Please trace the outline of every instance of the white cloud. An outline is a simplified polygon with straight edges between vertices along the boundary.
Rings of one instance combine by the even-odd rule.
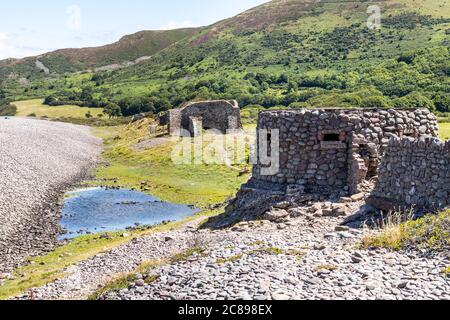
[[[170,30],[183,28],[187,28],[198,27],[198,25],[191,21],[187,20],[185,21],[170,21],[163,25],[158,28],[158,30]]]
[[[0,59],[15,58],[21,58],[25,57],[38,55],[44,53],[48,51],[48,49],[30,47],[24,46],[14,43],[13,39],[6,34],[0,32]]]

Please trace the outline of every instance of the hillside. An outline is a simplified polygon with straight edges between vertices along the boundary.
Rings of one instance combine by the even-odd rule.
[[[112,69],[119,67],[113,65],[119,65],[125,63],[130,64],[143,57],[151,56],[159,51],[184,38],[192,36],[200,30],[192,27],[186,29],[182,29],[163,31],[143,31],[130,35],[125,36],[115,43],[99,47],[95,47],[76,49],[63,49],[52,52],[36,57],[31,57],[23,59],[9,59],[0,61],[0,74],[12,78],[28,78],[48,76],[48,74],[62,74],[68,72],[76,72],[108,66]],[[39,61],[37,65],[35,61]]]
[[[446,0],[429,1],[423,0],[389,0],[377,2],[335,2],[323,0],[275,0],[205,28],[191,37],[187,37],[160,51],[147,61],[123,69],[82,76],[77,75],[49,84],[39,80],[25,86],[9,85],[8,92],[18,98],[39,97],[54,93],[62,99],[72,98],[77,100],[82,88],[90,87],[100,99],[118,102],[125,114],[141,111],[159,111],[174,107],[187,100],[200,99],[237,98],[241,106],[255,105],[266,108],[292,105],[296,107],[424,107],[450,112],[449,56],[450,36],[450,2]],[[380,6],[382,17],[381,30],[369,29],[367,23],[369,17],[368,8],[372,3]]]

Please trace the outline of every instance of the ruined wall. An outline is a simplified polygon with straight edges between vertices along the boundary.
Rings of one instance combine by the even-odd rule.
[[[392,139],[387,150],[379,170],[379,180],[371,196],[370,202],[381,209],[388,210],[393,210],[405,207],[413,207],[432,209],[443,208],[450,205],[450,141],[444,142],[434,138],[427,138],[419,140],[405,139]]]
[[[361,179],[365,169],[360,167],[364,162],[368,174],[375,174],[382,155],[392,137],[397,136],[419,137],[425,135],[437,136],[438,132],[436,117],[427,109],[409,110],[390,109],[384,110],[348,109],[308,110],[304,109],[292,111],[267,111],[260,113],[258,125],[259,129],[280,129],[280,169],[278,175],[261,175],[262,164],[254,165],[252,182],[249,184],[255,187],[270,184],[283,186],[294,185],[303,186],[307,192],[318,192],[329,193],[341,190],[356,191],[355,180]]]
[[[215,101],[211,101],[193,102],[188,104],[182,108],[169,111],[169,130],[172,135],[180,135],[180,128],[189,131],[192,136],[196,133],[191,131],[193,127],[193,121],[197,124],[201,124],[204,129],[216,129],[224,133],[229,129],[237,130],[242,128],[240,114],[240,110],[237,101],[232,101],[219,100]]]

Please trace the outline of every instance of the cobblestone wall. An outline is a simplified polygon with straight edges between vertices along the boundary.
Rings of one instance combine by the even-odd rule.
[[[381,209],[390,210],[397,208],[410,207],[414,206],[419,208],[436,209],[443,208],[450,205],[450,141],[444,142],[434,138],[427,138],[419,140],[405,138],[403,139],[392,139],[386,152],[379,170],[379,180],[371,196],[370,202]]]
[[[311,110],[302,109],[293,111],[268,111],[260,113],[258,125],[258,129],[279,130],[280,140],[280,169],[277,175],[262,175],[263,164],[254,165],[253,176],[250,185],[255,187],[264,186],[271,184],[273,188],[295,185],[309,192],[331,193],[344,190],[354,193],[358,191],[358,183],[363,179],[375,175],[382,156],[391,138],[407,136],[417,138],[425,135],[438,136],[438,127],[436,118],[428,109],[406,110],[392,109],[386,110],[344,109]]]

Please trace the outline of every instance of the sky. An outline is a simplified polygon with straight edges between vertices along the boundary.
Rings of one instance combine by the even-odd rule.
[[[26,0],[15,0],[13,1],[2,1],[0,8],[0,59],[11,58],[19,58],[36,55],[61,48],[75,48],[104,45],[116,41],[125,35],[144,30],[158,30],[209,25],[220,20],[233,16],[267,1],[263,0],[153,0],[47,0],[34,1]]]

